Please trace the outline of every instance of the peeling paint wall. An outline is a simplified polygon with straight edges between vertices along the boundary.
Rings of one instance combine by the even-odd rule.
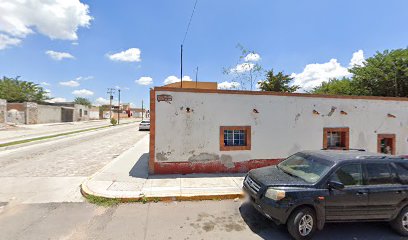
[[[0,127],[1,127],[6,123],[7,109],[7,101],[3,99],[0,99]]]
[[[262,95],[179,92],[161,90],[155,92],[155,160],[158,163],[187,162],[219,162],[228,167],[232,167],[234,163],[256,159],[277,159],[284,158],[298,151],[321,149],[323,145],[323,128],[332,127],[348,127],[350,131],[350,148],[363,148],[372,152],[377,152],[377,134],[385,133],[396,134],[396,154],[408,154],[408,101],[402,101],[309,97]],[[220,126],[251,126],[251,150],[235,151],[220,151]],[[157,95],[171,95],[171,101],[157,101]],[[392,114],[395,118],[388,116]]]

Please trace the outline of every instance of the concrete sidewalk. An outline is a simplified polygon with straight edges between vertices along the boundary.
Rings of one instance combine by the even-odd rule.
[[[242,185],[244,174],[198,174],[176,175],[148,175],[149,145],[149,136],[146,136],[132,147],[85,181],[81,186],[82,193],[85,195],[90,195],[108,198],[119,198],[124,201],[129,200],[138,200],[142,198],[153,199],[157,198],[175,200],[193,200],[234,198],[243,196],[242,189]]]

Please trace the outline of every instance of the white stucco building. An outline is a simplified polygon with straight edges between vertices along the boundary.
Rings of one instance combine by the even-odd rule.
[[[374,152],[385,152],[398,155],[408,153],[408,98],[334,96],[264,92],[235,91],[208,89],[188,89],[157,87],[151,90],[151,129],[149,169],[151,173],[244,172],[251,168],[275,164],[282,159],[298,151],[327,148],[338,149],[356,148]]]

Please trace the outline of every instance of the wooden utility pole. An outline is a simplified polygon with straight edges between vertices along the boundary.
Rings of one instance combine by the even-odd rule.
[[[143,116],[144,118],[143,114],[144,116],[143,105],[143,99],[142,102],[142,122],[143,120]]]
[[[118,119],[117,123],[119,126],[120,118],[120,94],[121,90],[119,88],[118,90]]]
[[[112,105],[113,95],[115,91],[115,89],[113,88],[108,88],[108,92],[107,92],[109,95],[110,104],[109,105],[109,119],[113,118],[112,117]]]

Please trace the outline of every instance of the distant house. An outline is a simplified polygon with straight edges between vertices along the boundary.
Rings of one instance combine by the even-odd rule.
[[[181,88],[181,84],[182,86],[182,88],[188,88],[193,89],[191,88],[198,89],[217,89],[218,85],[216,82],[203,82],[187,81],[183,81],[183,83],[179,82],[177,82],[165,85],[162,87],[173,88]]]
[[[146,109],[138,108],[130,108],[130,111],[131,117],[140,118],[141,118],[143,114],[144,119],[145,118],[149,117],[147,115],[147,111]]]

